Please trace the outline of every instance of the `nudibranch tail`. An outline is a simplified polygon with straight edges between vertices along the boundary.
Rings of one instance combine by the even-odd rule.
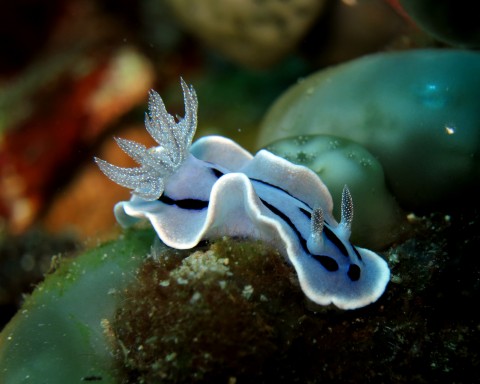
[[[95,158],[96,163],[105,175],[118,184],[133,190],[133,194],[138,196],[148,201],[153,201],[158,199],[164,191],[166,179],[176,172],[189,155],[189,149],[196,130],[197,120],[198,100],[193,87],[187,85],[182,78],[181,82],[185,103],[185,116],[177,121],[166,110],[163,100],[157,92],[151,90],[149,94],[149,111],[145,117],[145,124],[147,131],[160,146],[148,149],[141,144],[125,139],[116,139],[120,148],[137,162],[141,166],[137,168],[124,168],[115,166],[103,160]]]

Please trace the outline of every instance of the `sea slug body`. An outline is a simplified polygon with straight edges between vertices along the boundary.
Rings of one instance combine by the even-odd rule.
[[[231,140],[218,136],[203,137],[191,145],[197,122],[197,99],[194,89],[181,80],[185,102],[185,117],[176,119],[167,112],[160,96],[154,91],[150,92],[149,111],[145,120],[147,130],[160,146],[149,148],[129,140],[117,139],[119,146],[141,166],[136,168],[121,168],[96,158],[97,165],[114,182],[133,190],[131,200],[117,203],[114,210],[118,222],[123,226],[130,226],[140,219],[148,219],[163,242],[172,248],[187,249],[194,247],[203,239],[212,239],[224,236],[237,236],[261,239],[275,245],[296,270],[301,288],[309,299],[321,305],[333,304],[342,309],[355,309],[376,301],[383,293],[390,277],[388,265],[380,256],[369,250],[356,247],[349,242],[353,212],[352,198],[346,187],[343,192],[340,224],[332,216],[332,199],[326,187],[316,174],[305,167],[296,165],[265,150],[259,151],[254,157]]]

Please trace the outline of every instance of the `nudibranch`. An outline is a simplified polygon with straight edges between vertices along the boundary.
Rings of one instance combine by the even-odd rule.
[[[152,90],[149,96],[149,110],[145,118],[146,130],[160,146],[149,148],[130,140],[115,139],[120,147],[141,166],[134,168],[120,168],[96,157],[96,162],[105,175],[118,184],[133,190],[131,200],[116,203],[114,210],[117,221],[125,227],[145,218],[150,221],[161,240],[168,246],[179,249],[190,249],[204,239],[213,239],[225,236],[261,239],[277,247],[295,269],[302,290],[309,299],[321,305],[333,304],[342,309],[355,309],[376,301],[383,293],[390,277],[389,265],[373,251],[353,246],[349,241],[353,212],[352,198],[347,188],[343,189],[340,224],[332,216],[333,202],[328,189],[314,172],[303,166],[296,165],[265,150],[261,150],[254,156],[229,139],[218,136],[204,137],[191,144],[196,129],[198,102],[194,89],[181,80],[185,103],[185,116],[175,118],[168,113],[159,94]]]

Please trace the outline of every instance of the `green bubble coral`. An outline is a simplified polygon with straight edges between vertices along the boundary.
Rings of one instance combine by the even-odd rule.
[[[350,140],[327,135],[306,135],[282,139],[268,145],[266,149],[294,163],[304,165],[315,171],[329,189],[334,200],[334,215],[339,216],[341,203],[339,200],[344,186],[348,184],[354,203],[354,213],[355,219],[352,224],[352,241],[363,246],[379,249],[399,238],[404,231],[404,225],[402,212],[395,200],[391,195],[385,184],[384,172],[378,160],[362,146]]]
[[[21,309],[4,329],[0,335],[0,383],[5,384],[48,382],[50,384],[76,383],[95,378],[103,383],[114,383],[113,361],[103,323],[103,319],[111,319],[121,299],[117,293],[134,280],[136,269],[144,259],[149,250],[154,238],[153,230],[129,232],[122,238],[114,242],[103,245],[79,257],[61,261],[58,269],[47,277],[26,300]]]
[[[477,160],[480,143],[480,75],[480,53],[455,50],[416,50],[407,52],[375,54],[315,73],[290,88],[274,103],[263,122],[258,142],[260,146],[265,146],[276,140],[290,136],[312,134],[328,134],[352,140],[362,145],[378,158],[384,169],[388,185],[404,207],[411,209],[436,205],[444,208],[454,206],[458,201],[455,196],[462,195],[474,185],[480,176],[480,168]]]

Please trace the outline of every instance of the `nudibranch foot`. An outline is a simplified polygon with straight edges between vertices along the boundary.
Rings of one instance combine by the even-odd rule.
[[[139,168],[128,169],[116,167],[99,159],[95,159],[101,170],[114,181],[133,190],[131,200],[117,203],[114,210],[118,222],[126,227],[141,219],[149,220],[162,241],[171,248],[184,249],[195,247],[201,240],[230,236],[250,237],[263,240],[276,246],[296,271],[301,288],[308,298],[321,305],[333,304],[342,309],[359,308],[375,301],[382,295],[390,277],[388,265],[380,256],[371,251],[353,246],[349,241],[353,211],[352,197],[346,187],[343,192],[341,220],[338,224],[332,215],[333,202],[327,188],[315,173],[305,167],[296,165],[265,150],[259,151],[254,157],[231,140],[217,136],[204,137],[189,147],[196,128],[197,99],[193,89],[182,81],[185,103],[185,117],[177,121],[167,113],[162,99],[153,90],[150,94],[149,113],[146,118],[147,129],[160,146],[149,149],[130,141],[117,139],[119,146],[140,164]]]

